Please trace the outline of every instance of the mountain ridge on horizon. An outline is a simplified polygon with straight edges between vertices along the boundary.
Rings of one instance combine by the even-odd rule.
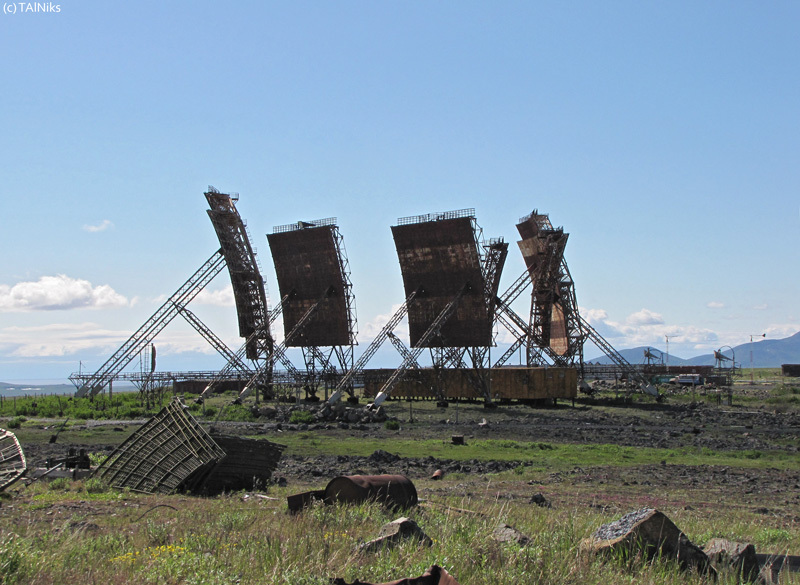
[[[800,331],[788,337],[780,339],[766,339],[752,343],[753,359],[752,365],[759,368],[771,367],[779,367],[783,364],[792,363],[800,363]],[[715,365],[714,353],[683,359],[672,354],[669,355],[669,365]],[[633,348],[618,350],[619,354],[632,364],[643,363],[645,350],[649,349],[664,353],[661,349],[650,346],[640,346]],[[733,347],[736,363],[743,367],[750,367],[750,342]],[[587,359],[587,363],[611,364],[612,362],[607,356],[603,355],[598,357]]]

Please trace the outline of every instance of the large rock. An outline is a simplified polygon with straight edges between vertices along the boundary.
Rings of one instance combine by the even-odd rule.
[[[734,571],[744,580],[752,582],[758,581],[760,566],[754,545],[747,543],[738,543],[726,539],[716,538],[707,543],[704,550],[714,568],[718,570],[728,569]]]
[[[401,517],[383,526],[377,538],[360,546],[359,550],[367,552],[375,552],[386,547],[390,547],[403,540],[411,538],[416,538],[420,543],[428,546],[432,546],[432,541],[413,520],[405,517]]]
[[[668,518],[658,510],[646,508],[626,515],[615,522],[603,525],[588,539],[581,544],[583,549],[596,554],[605,554],[622,555],[629,559],[640,554],[649,559],[657,557],[676,560],[683,569],[694,569],[704,573],[715,573],[702,549],[692,543],[680,529]]]
[[[494,540],[501,542],[512,542],[525,547],[530,542],[530,538],[525,534],[506,524],[501,523],[494,529],[493,536]]]

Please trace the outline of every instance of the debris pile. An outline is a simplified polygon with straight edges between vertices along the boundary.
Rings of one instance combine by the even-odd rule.
[[[321,405],[306,404],[302,405],[295,405],[286,407],[282,406],[267,405],[254,409],[253,415],[257,417],[272,420],[281,423],[288,423],[292,421],[292,415],[299,411],[309,412],[313,420],[312,424],[335,423],[353,425],[383,423],[389,418],[382,406],[373,410],[358,406],[352,407],[343,402],[331,405],[326,402]]]

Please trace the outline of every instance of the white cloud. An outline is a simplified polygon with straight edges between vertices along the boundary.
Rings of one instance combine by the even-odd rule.
[[[624,322],[617,322],[608,318],[606,311],[599,309],[587,309],[581,308],[580,313],[586,318],[599,334],[615,347],[620,348],[643,346],[663,347],[665,343],[665,336],[669,336],[671,349],[677,346],[701,348],[706,349],[711,348],[718,340],[717,333],[709,329],[692,326],[681,326],[665,325],[663,317],[659,314],[644,308],[628,316]]]
[[[707,308],[715,309],[724,308],[724,303],[717,301],[712,301],[706,304]]]
[[[91,350],[111,352],[119,346],[130,336],[130,332],[117,331],[106,329],[94,323],[88,322],[77,324],[52,324],[40,326],[24,327],[14,326],[0,329],[0,347],[6,355],[23,358],[64,356]]]
[[[766,303],[762,303],[764,304],[761,304],[754,306],[753,307],[754,310],[765,310],[769,307],[768,306]]]
[[[87,280],[71,278],[65,275],[45,276],[34,282],[21,282],[12,286],[0,285],[0,312],[11,312],[64,310],[90,308],[115,308],[129,305],[128,300],[107,285],[94,286]]]
[[[108,219],[104,219],[102,222],[96,225],[89,225],[87,224],[82,226],[82,230],[92,233],[101,232],[107,230],[115,225]]]
[[[640,311],[633,313],[627,317],[626,322],[631,325],[637,326],[658,325],[665,323],[661,314],[656,313],[644,308],[643,307]]]
[[[193,303],[223,307],[231,307],[235,306],[235,299],[232,286],[227,286],[220,289],[212,291],[204,289],[199,292],[193,301]]]
[[[391,313],[378,315],[367,322],[359,322],[359,328],[358,339],[359,343],[369,343],[376,337],[385,326],[400,307],[400,304],[394,304],[391,308]],[[404,318],[394,330],[394,334],[408,343],[409,337],[409,331],[407,318]]]
[[[767,339],[780,339],[791,336],[798,332],[800,328],[796,323],[790,323],[786,324],[773,324],[769,326],[764,330]]]

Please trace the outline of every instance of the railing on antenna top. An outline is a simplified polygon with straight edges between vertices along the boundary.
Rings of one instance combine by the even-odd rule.
[[[475,217],[475,208],[467,208],[465,209],[442,212],[436,212],[422,215],[402,217],[397,220],[397,225],[405,225],[452,219],[468,217],[473,218]]]
[[[273,233],[282,233],[316,227],[331,226],[337,225],[337,217],[330,217],[328,218],[321,219],[305,222],[307,221],[299,221],[295,223],[282,225],[273,227]]]

